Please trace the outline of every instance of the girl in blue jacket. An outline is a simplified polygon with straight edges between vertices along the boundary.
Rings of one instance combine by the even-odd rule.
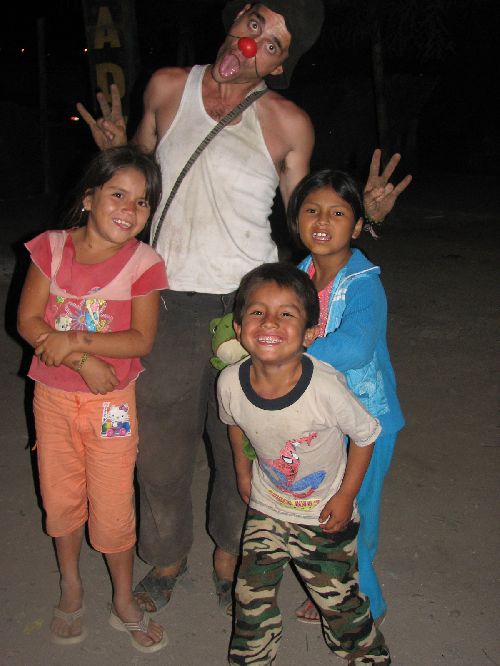
[[[348,386],[373,416],[377,417],[382,426],[382,433],[376,441],[371,461],[357,498],[361,519],[358,542],[360,589],[369,598],[373,616],[378,625],[384,619],[387,607],[373,565],[378,543],[380,505],[383,482],[389,468],[398,431],[405,425],[397,396],[395,378],[386,342],[387,307],[385,292],[379,277],[381,268],[373,265],[358,249],[351,249],[351,239],[357,239],[363,228],[363,207],[361,195],[354,179],[344,172],[326,169],[307,175],[296,187],[288,204],[287,219],[290,233],[299,247],[308,249],[310,253],[298,266],[312,278],[318,292],[320,301],[320,336],[308,349],[308,353],[330,364],[345,374]],[[297,619],[307,622],[319,622],[319,613],[308,598],[297,610]]]

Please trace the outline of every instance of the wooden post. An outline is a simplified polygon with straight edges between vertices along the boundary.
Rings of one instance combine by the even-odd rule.
[[[127,118],[130,111],[130,96],[139,71],[139,54],[136,19],[133,0],[82,0],[89,57],[90,72],[94,103],[94,107],[97,111],[95,94],[99,91],[103,92],[109,102],[111,101],[110,86],[113,82],[118,86],[122,102],[123,115]]]

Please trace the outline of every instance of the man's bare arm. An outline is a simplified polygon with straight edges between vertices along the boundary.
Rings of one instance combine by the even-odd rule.
[[[279,185],[285,209],[287,205],[292,192],[301,179],[309,173],[310,162],[315,140],[314,129],[308,115],[296,106],[292,113],[287,113],[286,124],[286,138],[289,143],[289,149],[284,158],[281,164],[279,177],[280,181]]]

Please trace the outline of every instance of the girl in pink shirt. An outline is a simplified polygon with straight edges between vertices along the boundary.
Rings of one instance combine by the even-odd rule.
[[[166,632],[138,607],[132,593],[134,547],[136,542],[133,479],[138,442],[134,383],[142,369],[140,357],[150,352],[156,332],[160,296],[159,290],[168,287],[163,260],[151,247],[135,239],[147,225],[160,199],[162,177],[154,160],[129,145],[100,152],[92,160],[78,186],[74,205],[68,216],[68,230],[44,232],[26,244],[32,258],[22,293],[18,313],[18,332],[35,349],[29,375],[35,382],[34,407],[39,474],[48,534],[54,538],[60,573],[61,596],[50,626],[52,642],[65,645],[78,643],[85,639],[83,586],[79,571],[79,558],[86,522],[92,546],[105,555],[113,583],[113,600],[110,618],[112,627],[129,633],[132,645],[142,652],[155,652],[167,644]]]

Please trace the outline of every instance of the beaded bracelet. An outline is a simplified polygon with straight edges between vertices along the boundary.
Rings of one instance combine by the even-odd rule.
[[[377,240],[380,238],[379,231],[385,218],[381,220],[375,220],[372,218],[365,212],[363,229],[369,233],[373,238]]]
[[[365,223],[372,225],[382,225],[385,219],[386,218],[384,218],[380,220],[374,220],[365,210],[364,217]]]
[[[89,356],[89,354],[88,352],[84,352],[76,368],[76,372],[80,372],[83,366],[87,360]]]

